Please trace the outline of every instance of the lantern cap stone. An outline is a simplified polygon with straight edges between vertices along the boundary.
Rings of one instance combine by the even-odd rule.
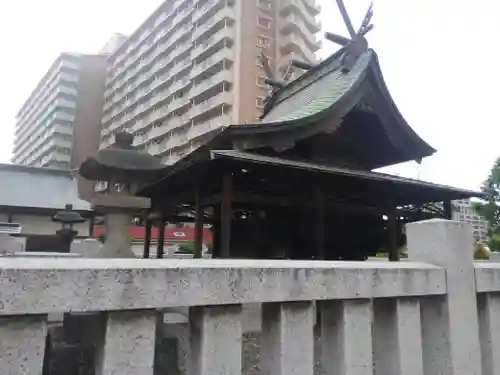
[[[88,158],[82,163],[79,169],[79,173],[83,178],[93,181],[110,181],[124,183],[130,183],[135,182],[139,183],[153,180],[159,171],[164,169],[165,167],[158,158],[145,152],[138,151],[133,148],[133,144],[134,136],[127,132],[118,132],[115,136],[115,144],[109,148],[99,150],[95,155]]]
[[[52,221],[57,222],[59,222],[65,224],[70,224],[81,223],[85,222],[85,220],[78,212],[73,210],[73,206],[70,204],[66,204],[64,210],[58,212],[52,217]]]

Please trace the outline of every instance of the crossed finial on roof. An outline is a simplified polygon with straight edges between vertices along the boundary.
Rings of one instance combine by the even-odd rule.
[[[350,71],[355,64],[361,54],[368,50],[368,44],[365,37],[366,34],[373,29],[374,25],[370,23],[373,16],[373,1],[370,5],[367,11],[360,27],[357,32],[355,31],[344,4],[342,0],[336,0],[339,10],[350,35],[350,39],[343,36],[329,32],[325,32],[325,38],[342,46],[343,47],[342,66],[342,70],[346,72]]]

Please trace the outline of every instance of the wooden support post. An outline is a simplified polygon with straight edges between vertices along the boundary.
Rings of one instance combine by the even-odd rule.
[[[203,234],[203,219],[204,213],[203,209],[201,205],[201,195],[199,190],[196,192],[195,203],[196,216],[195,221],[195,227],[194,250],[194,258],[202,258]]]
[[[220,256],[222,258],[230,258],[230,243],[231,229],[232,209],[231,205],[232,201],[232,177],[229,172],[226,176],[225,174],[222,184],[222,192],[220,224],[221,237]]]
[[[92,238],[94,234],[95,218],[95,217],[93,214],[90,218],[89,223],[89,237]],[[10,215],[9,219],[13,218]],[[11,222],[13,221],[8,221]]]
[[[159,259],[163,258],[164,252],[165,231],[165,227],[166,223],[164,217],[162,216],[159,221],[158,226],[157,248],[157,258]]]
[[[314,204],[314,219],[315,231],[314,229],[315,236],[314,240],[315,244],[315,260],[325,260],[325,211],[324,192],[319,188],[315,189]]]
[[[445,219],[450,220],[452,219],[453,214],[452,209],[452,205],[450,200],[447,200],[443,202],[444,216]]]
[[[216,204],[213,208],[213,213],[212,234],[213,238],[212,239],[212,258],[220,258],[221,236],[220,225],[221,209],[220,204]]]
[[[146,219],[145,226],[144,249],[143,252],[143,258],[149,258],[150,256],[151,235],[152,227],[152,221],[148,219]]]
[[[392,261],[400,261],[400,255],[398,249],[397,243],[398,231],[398,222],[397,213],[395,207],[392,207],[389,212],[388,217],[388,236],[389,242],[388,240],[389,260]]]

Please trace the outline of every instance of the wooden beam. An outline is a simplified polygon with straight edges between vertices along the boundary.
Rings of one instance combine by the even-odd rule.
[[[148,219],[146,219],[145,224],[145,236],[144,241],[143,258],[147,259],[148,258],[150,257],[150,253],[152,225],[152,221]]]
[[[289,207],[292,205],[310,206],[314,203],[304,200],[302,201],[286,197],[276,196],[267,196],[259,194],[247,193],[232,193],[232,203],[238,204],[279,206],[284,207]],[[325,208],[340,211],[368,212],[377,215],[387,215],[387,206],[371,206],[347,202],[327,200],[325,196],[324,200]],[[398,209],[397,211],[399,216],[404,216],[425,218],[432,216],[410,210]],[[203,205],[210,203],[216,206],[222,199],[222,194],[216,194],[202,199]]]
[[[201,204],[201,198],[199,190],[196,192],[195,203],[195,227],[194,250],[194,258],[202,258],[203,234],[203,221],[204,213]]]
[[[232,179],[232,175],[229,173],[224,176],[222,184],[221,216],[221,223],[220,227],[221,231],[221,239],[220,256],[223,258],[230,258],[231,229],[232,209],[232,199],[233,192]]]

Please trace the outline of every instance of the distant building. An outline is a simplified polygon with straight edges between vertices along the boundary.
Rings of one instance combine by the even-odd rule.
[[[63,210],[66,204],[71,204],[75,210],[88,220],[84,223],[75,225],[79,237],[87,237],[91,235],[93,224],[93,211],[89,203],[79,198],[77,188],[77,181],[73,173],[68,170],[24,166],[9,164],[0,164],[0,189],[0,223],[19,224],[20,230],[15,236],[23,239],[29,249],[42,249],[47,246],[53,246],[55,231],[61,228],[61,224],[52,221],[52,216],[57,212]]]
[[[99,145],[103,102],[104,83],[106,67],[106,55],[84,55],[73,53],[63,53],[55,61],[18,112],[16,121],[15,138],[12,161],[14,164],[65,169],[77,169],[84,159],[97,150]],[[91,189],[91,183],[84,183],[85,189]]]
[[[278,79],[284,75],[292,58],[313,64],[317,61],[315,54],[322,46],[315,36],[322,28],[316,17],[321,9],[315,0],[167,0],[109,57],[102,128],[102,148],[107,147],[114,142],[114,133],[119,130],[127,130],[136,134],[136,146],[160,157],[164,163],[171,164],[203,144],[223,127],[232,124],[258,122],[269,88],[265,82],[266,76],[259,58],[261,49],[270,59],[270,64]]]
[[[100,51],[101,54],[112,54],[116,49],[120,47],[120,46],[127,38],[128,37],[122,34],[117,33],[112,36]]]
[[[479,242],[485,242],[487,238],[487,231],[488,225],[487,221],[482,218],[475,212],[471,201],[467,199],[459,200],[453,201],[453,220],[461,221],[470,223],[472,225],[474,238]]]

